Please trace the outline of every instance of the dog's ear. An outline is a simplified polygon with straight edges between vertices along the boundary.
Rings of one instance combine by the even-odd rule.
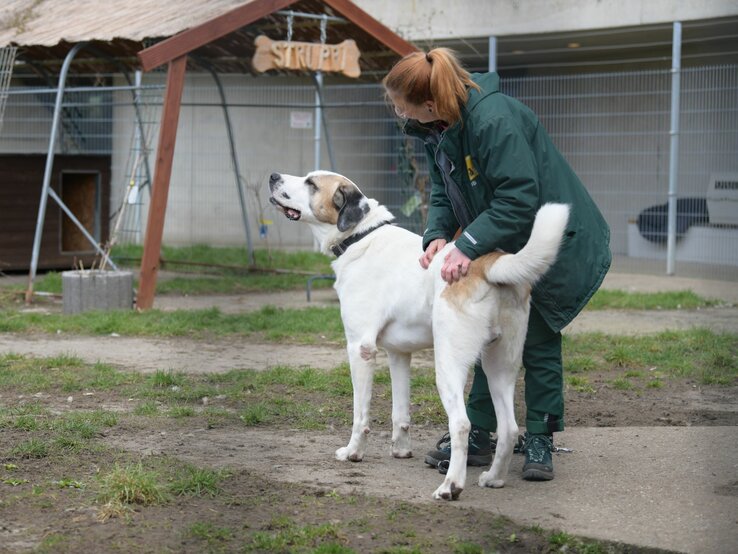
[[[355,187],[350,185],[341,185],[336,190],[333,197],[333,201],[337,209],[339,210],[337,224],[338,229],[343,232],[349,230],[359,223],[369,210],[369,206],[365,199],[364,195]]]

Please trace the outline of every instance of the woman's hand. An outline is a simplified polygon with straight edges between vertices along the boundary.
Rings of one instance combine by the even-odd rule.
[[[463,276],[467,275],[471,259],[468,257],[458,249],[454,247],[446,256],[444,259],[444,263],[441,269],[441,277],[449,284],[459,280]]]
[[[448,242],[444,239],[434,239],[428,246],[423,254],[419,260],[420,264],[423,269],[428,269],[431,262],[437,253],[443,249]]]

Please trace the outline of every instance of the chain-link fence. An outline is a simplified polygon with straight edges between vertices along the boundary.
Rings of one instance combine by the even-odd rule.
[[[531,107],[539,116],[555,143],[572,165],[604,213],[612,232],[611,246],[615,257],[614,268],[625,271],[666,272],[666,207],[669,187],[671,72],[664,70],[621,73],[509,79],[503,81],[503,90]],[[678,177],[676,269],[677,274],[732,279],[738,277],[738,109],[738,66],[692,68],[682,70]],[[718,192],[711,186],[718,175],[733,184]],[[717,217],[724,210],[733,211],[734,218]]]
[[[246,245],[237,185],[245,191],[247,217],[255,247],[310,248],[314,245],[304,227],[284,220],[268,202],[267,179],[273,171],[303,175],[317,166],[346,174],[368,195],[389,206],[402,225],[420,233],[424,227],[427,169],[420,142],[403,137],[379,85],[338,84],[328,80],[322,95],[324,127],[316,134],[316,89],[307,78],[221,76],[228,114],[232,123],[240,175],[235,176],[220,94],[210,74],[190,73],[186,79],[163,239],[166,244]],[[531,107],[584,182],[611,226],[615,270],[665,273],[666,246],[663,237],[669,177],[670,105],[671,74],[668,70],[502,79],[503,90]],[[738,175],[738,66],[686,68],[681,75],[681,117],[678,184],[680,237],[677,242],[676,271],[679,275],[737,279],[738,225],[727,216],[713,222],[710,209],[738,213],[735,185]],[[106,76],[69,83],[65,99],[59,154],[109,156],[110,169],[110,229],[124,241],[141,242],[145,228],[148,189],[154,165],[164,74],[144,74],[142,89],[130,86],[121,76]],[[30,86],[21,76],[10,90],[0,142],[0,154],[45,155],[55,92],[47,87]],[[715,178],[723,188],[716,195]]]

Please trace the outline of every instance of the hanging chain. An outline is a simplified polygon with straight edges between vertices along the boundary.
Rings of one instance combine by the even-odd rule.
[[[288,14],[287,21],[287,42],[290,42],[292,39],[293,29],[293,25],[294,13],[291,9]]]
[[[320,25],[320,36],[321,44],[326,44],[327,15],[323,14]]]

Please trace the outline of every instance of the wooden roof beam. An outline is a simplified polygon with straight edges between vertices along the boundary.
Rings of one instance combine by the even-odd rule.
[[[138,53],[139,60],[144,71],[149,71],[187,54],[205,45],[296,2],[298,0],[255,0],[171,37]]]
[[[239,29],[251,23],[298,2],[300,0],[254,0],[204,23],[182,32],[138,53],[139,60],[144,71],[152,70]],[[416,47],[404,40],[349,0],[322,0],[329,6],[350,22],[361,28],[381,43],[402,56],[417,50]]]

